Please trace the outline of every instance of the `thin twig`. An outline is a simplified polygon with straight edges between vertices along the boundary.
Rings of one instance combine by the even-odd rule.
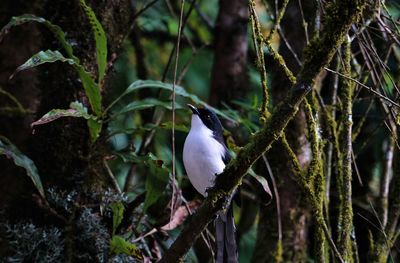
[[[198,15],[203,22],[206,26],[209,31],[213,31],[214,29],[214,25],[212,23],[210,18],[200,10],[199,6],[196,2],[195,7],[195,9]],[[191,0],[194,1],[196,0]]]
[[[139,148],[139,153],[142,154],[146,151],[147,148],[150,144],[155,133],[155,129],[153,129],[153,130],[146,134],[143,139]],[[172,62],[173,54],[175,54],[176,44],[175,42],[174,45],[170,53],[168,61],[163,73],[163,75],[161,81],[163,82],[166,80],[169,69]],[[196,1],[197,0],[193,0],[184,18],[181,26],[181,30],[183,30],[194,8]],[[154,123],[157,127],[161,122],[162,120],[164,115],[164,111],[161,111],[158,115]]]
[[[120,194],[122,193],[121,188],[120,189],[119,185],[108,164],[107,161],[109,159],[107,156],[103,158],[103,163],[107,171],[107,174],[112,183],[115,190]]]
[[[158,232],[158,229],[156,228],[154,228],[152,229],[146,233],[142,235],[141,235],[137,238],[133,240],[130,241],[133,243],[135,243],[141,241],[146,237],[154,234]]]
[[[363,184],[361,176],[359,172],[359,171],[356,161],[353,149],[352,149],[351,153],[352,157],[352,162],[354,166],[354,169],[356,173],[360,186],[363,186]]]
[[[306,41],[307,44],[309,44],[308,27],[308,23],[306,22],[303,10],[302,4],[301,1],[303,0],[298,0],[298,2],[299,6],[302,19],[302,24],[304,29]]]
[[[378,228],[380,232],[383,236],[385,241],[386,246],[389,248],[391,247],[391,237],[388,236],[385,231],[385,228],[382,223],[377,212],[372,203],[371,200],[368,200],[372,211],[379,224],[379,228]],[[394,262],[392,256],[390,249],[388,249],[388,251],[389,255],[392,260],[392,262]]]
[[[250,0],[249,4],[249,8],[252,27],[252,31],[253,37],[254,48],[256,52],[257,60],[257,68],[259,72],[261,78],[261,82],[263,98],[261,109],[260,113],[262,118],[266,119],[268,115],[268,99],[269,101],[267,82],[267,76],[264,59],[263,44],[263,38],[260,25],[257,14],[255,8],[255,2]]]
[[[360,86],[367,89],[367,90],[371,92],[378,97],[388,102],[392,105],[397,107],[400,108],[400,105],[389,98],[385,96],[374,90],[370,87],[351,77],[345,75],[341,73],[330,69],[326,67],[324,69],[327,71],[331,72],[340,76],[348,79],[356,83]]]
[[[154,0],[148,3],[140,10],[136,13],[134,14],[132,19],[133,21],[135,20],[149,8],[155,4],[155,3],[159,1],[160,0]]]
[[[383,175],[381,179],[380,192],[380,206],[381,212],[380,216],[382,223],[383,228],[386,226],[388,217],[388,210],[389,202],[388,198],[389,194],[389,185],[391,177],[391,173],[393,161],[394,151],[394,139],[390,137],[390,141],[388,142],[387,149],[385,155]]]
[[[172,191],[171,206],[170,221],[172,221],[173,215],[175,211],[175,200],[177,191],[176,186],[177,188],[176,181],[176,163],[175,156],[176,158],[175,139],[175,110],[176,98],[175,89],[177,77],[178,64],[179,58],[180,45],[180,41],[182,30],[182,26],[185,0],[181,0],[181,5],[180,16],[179,20],[178,33],[176,44],[176,51],[173,82],[172,93],[172,183]]]
[[[277,212],[278,234],[278,242],[282,242],[282,227],[281,218],[280,199],[279,194],[275,179],[270,165],[267,158],[266,157],[264,153],[262,156],[262,157],[267,169],[268,173],[270,176],[272,184],[275,197],[275,200]]]
[[[273,29],[272,29],[267,37],[266,36],[267,41],[270,41],[275,33],[277,31],[281,21],[286,11],[286,8],[289,2],[289,0],[284,0],[283,5],[279,13],[278,8],[278,1],[276,0],[275,3],[275,21]]]
[[[278,27],[278,32],[281,38],[285,44],[288,49],[291,53],[299,66],[302,66],[302,63],[297,54],[285,36],[285,35],[281,27],[279,25]]]
[[[2,94],[9,98],[9,99],[15,103],[18,109],[22,112],[26,112],[26,111],[22,105],[17,99],[17,98],[10,93],[0,87],[0,94]]]
[[[46,211],[52,215],[59,219],[64,223],[67,224],[68,220],[67,218],[60,214],[53,208],[50,205],[47,200],[40,195],[36,194],[34,194],[32,195],[38,206]]]

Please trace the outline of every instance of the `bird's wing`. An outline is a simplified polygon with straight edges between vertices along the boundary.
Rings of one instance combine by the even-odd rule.
[[[218,141],[224,148],[224,153],[222,157],[222,159],[225,165],[227,165],[231,159],[231,156],[229,151],[224,141],[224,139],[222,135],[215,132],[213,134],[214,139]]]
[[[225,144],[223,144],[225,151],[224,156],[223,154],[222,159],[225,165],[226,165],[230,162],[231,158],[231,155],[228,149]]]
[[[239,186],[236,191],[234,193],[232,198],[236,204],[237,205],[240,207],[241,207],[241,189]],[[226,165],[230,162],[231,158],[232,158],[230,153],[225,144],[224,143],[225,152],[224,156],[222,156],[223,161],[225,164]]]

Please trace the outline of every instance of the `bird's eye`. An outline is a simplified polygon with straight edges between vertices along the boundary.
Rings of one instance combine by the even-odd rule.
[[[206,115],[206,118],[209,119],[210,119],[210,115]]]

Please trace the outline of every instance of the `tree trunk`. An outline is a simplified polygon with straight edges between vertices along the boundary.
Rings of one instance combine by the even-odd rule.
[[[19,118],[12,118],[12,114],[0,114],[0,122],[7,125],[0,125],[0,134],[6,137],[34,162],[45,188],[54,187],[66,192],[74,190],[81,196],[87,196],[93,200],[101,198],[101,194],[111,186],[103,163],[106,144],[102,135],[94,145],[90,139],[86,122],[78,118],[62,118],[44,125],[36,126],[33,133],[29,125],[52,109],[68,109],[71,102],[80,101],[90,110],[89,105],[77,73],[66,63],[45,64],[35,69],[18,73],[12,80],[7,80],[13,71],[38,51],[50,49],[63,51],[53,34],[43,25],[33,22],[13,28],[0,44],[0,67],[7,70],[0,71],[0,87],[13,95],[29,112],[21,113]],[[67,40],[74,43],[73,50],[87,71],[96,77],[97,69],[94,35],[88,19],[78,1],[37,1],[33,4],[25,5],[25,1],[14,1],[6,0],[1,2],[0,27],[8,23],[12,16],[29,13],[42,17],[61,27],[66,34]],[[0,179],[0,188],[2,195],[0,207],[7,210],[5,220],[19,220],[27,218],[43,226],[54,221],[54,214],[46,210],[32,197],[33,187],[21,169],[16,167],[12,162],[1,158],[0,163],[2,175]],[[110,63],[118,56],[121,44],[131,25],[132,10],[130,0],[119,0],[115,1],[87,1],[87,5],[91,6],[107,34],[109,58]],[[110,86],[109,75],[104,80],[102,93],[105,99]],[[0,95],[0,106],[6,105],[4,97]],[[85,203],[85,197],[80,202]]]
[[[214,42],[215,48],[214,62],[212,70],[211,83],[211,93],[210,102],[214,105],[220,105],[221,102],[227,102],[228,104],[233,100],[246,97],[249,85],[246,66],[248,45],[247,42],[247,31],[249,15],[248,6],[248,1],[242,0],[219,0],[219,11],[214,34],[215,38]]]
[[[260,220],[255,251],[251,262],[305,262],[308,248],[308,230],[310,222],[310,212],[303,200],[306,200],[293,176],[290,157],[281,153],[285,152],[282,145],[279,141],[272,148],[267,157],[277,182],[277,187],[280,199],[281,214],[279,219],[274,198],[272,203],[269,207],[260,206]],[[303,27],[302,18],[297,1],[290,1],[286,9],[285,16],[281,23],[281,36],[283,34],[296,55],[301,59],[302,51],[306,44],[305,31]],[[303,168],[307,167],[312,157],[309,143],[306,136],[308,127],[304,111],[300,108],[293,120],[289,123],[285,133],[288,141]],[[280,103],[289,91],[286,87],[291,87],[291,83],[283,71],[275,70],[280,67],[273,61],[272,57],[265,56],[267,72],[274,72],[271,77],[271,95],[274,106]],[[289,69],[296,75],[300,68],[295,56],[285,43],[284,39],[280,36],[279,52],[283,57]],[[282,230],[282,245],[279,244],[278,235],[273,233],[278,233],[278,220],[281,220]],[[316,10],[312,4],[303,7],[311,19],[313,15],[311,10]],[[273,1],[269,1],[271,7],[275,6]],[[264,173],[269,174],[264,167]]]

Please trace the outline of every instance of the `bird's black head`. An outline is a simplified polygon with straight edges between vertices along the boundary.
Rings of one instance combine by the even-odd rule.
[[[216,114],[211,110],[207,108],[197,108],[192,105],[188,104],[189,108],[192,110],[193,114],[198,115],[201,120],[206,127],[213,131],[214,135],[219,137],[220,136],[222,137],[223,132],[223,128],[221,123]]]

